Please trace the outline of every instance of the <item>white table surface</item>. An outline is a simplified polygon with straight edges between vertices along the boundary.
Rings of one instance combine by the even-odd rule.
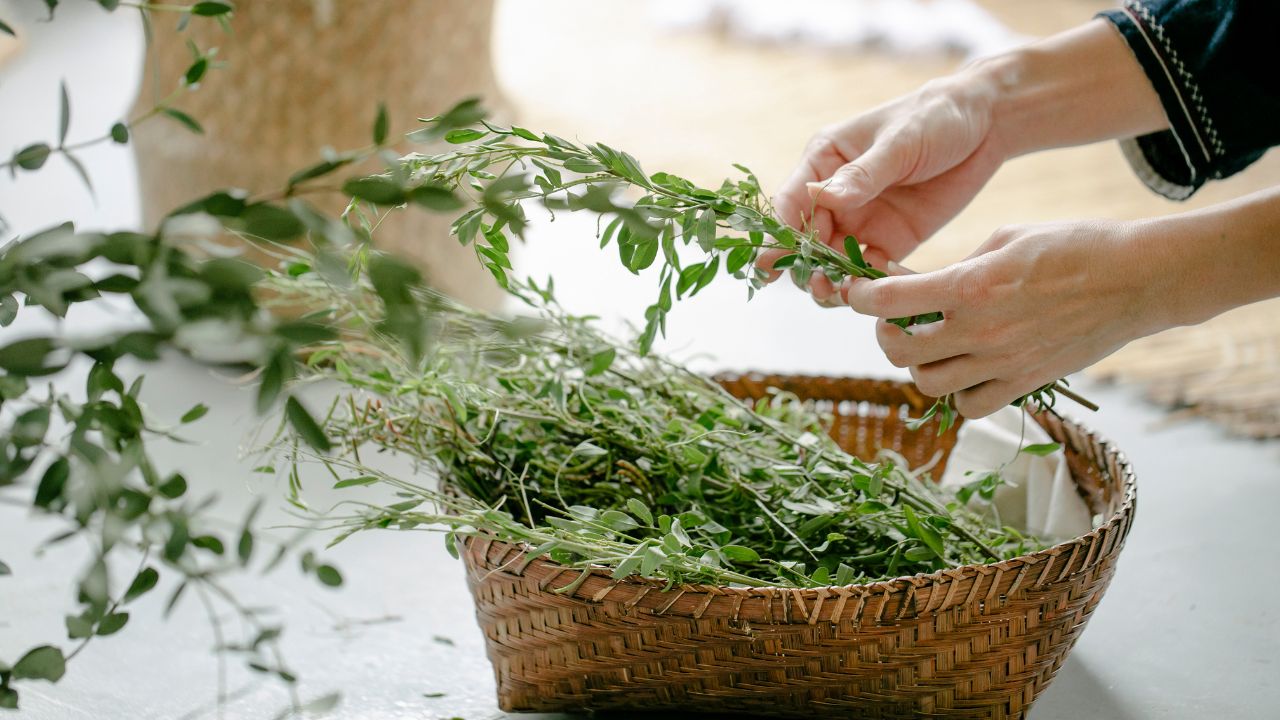
[[[1280,514],[1280,446],[1233,439],[1200,422],[1171,426],[1126,390],[1081,385],[1104,408],[1086,421],[1115,441],[1135,463],[1140,482],[1138,517],[1111,588],[1058,677],[1031,712],[1031,719],[1275,717],[1280,703],[1280,572],[1273,529]],[[250,603],[277,607],[286,625],[284,654],[301,676],[303,698],[341,690],[343,701],[336,718],[494,717],[493,682],[461,569],[433,535],[386,532],[358,535],[327,553],[347,577],[341,590],[324,589],[289,566],[265,577],[247,576],[234,584]],[[213,718],[216,668],[210,632],[197,603],[186,601],[167,622],[160,619],[164,587],[138,602],[125,632],[93,641],[57,685],[25,683],[19,720]],[[869,321],[841,311],[821,311],[792,289],[778,287],[744,306],[739,288],[715,288],[672,314],[668,349],[707,369],[728,368],[901,377],[877,352]],[[49,37],[48,26],[30,26],[32,47],[0,76],[0,152],[45,135],[56,125],[56,78],[67,77],[76,110],[71,139],[96,133],[124,111],[128,90],[116,77],[137,70],[136,32],[125,23],[109,34],[83,11],[59,19],[59,37]],[[184,468],[194,492],[219,494],[218,512],[233,521],[258,496],[268,499],[266,521],[285,522],[278,481],[249,473],[253,461],[237,457],[252,425],[251,394],[207,367],[174,356],[147,368],[146,404],[159,417],[175,418],[197,401],[210,405],[210,413],[192,429],[199,445],[158,447],[155,454],[161,467]],[[37,642],[63,639],[63,615],[72,607],[68,573],[87,559],[79,548],[61,546],[36,559],[31,550],[57,527],[9,505],[0,505],[0,550],[15,574],[0,579],[0,659]],[[0,176],[0,209],[17,231],[28,231],[71,216],[87,227],[126,228],[138,218],[132,159],[121,149],[104,146],[83,156],[97,182],[97,204],[65,183],[73,176],[59,163],[16,182]],[[582,238],[590,223],[565,217],[536,227],[520,267],[539,277],[554,267],[562,299],[571,310],[599,314],[611,327],[636,316],[652,293],[651,278],[634,279]],[[231,661],[229,683],[234,695],[225,718],[270,718],[287,702],[280,686],[262,681]],[[74,331],[124,321],[118,314],[78,313],[67,324]],[[332,495],[325,482],[313,482],[307,496],[319,505]],[[33,331],[39,324],[26,320],[4,335]]]

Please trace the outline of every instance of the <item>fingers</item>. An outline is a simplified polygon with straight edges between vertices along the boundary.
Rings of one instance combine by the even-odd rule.
[[[973,350],[965,333],[953,330],[954,318],[911,327],[909,334],[901,328],[888,322],[879,322],[876,326],[877,340],[887,359],[896,367],[903,368],[934,363],[963,355]]]
[[[862,206],[879,195],[888,187],[901,181],[907,174],[904,155],[899,149],[898,144],[889,139],[875,142],[867,151],[852,161],[843,165],[826,181],[810,181],[805,186],[818,207],[845,211]]]
[[[997,377],[997,369],[992,367],[990,363],[969,354],[936,362],[910,367],[913,380],[921,392],[932,397],[939,397],[968,390]]]
[[[1040,387],[1040,382],[1020,383],[998,379],[993,379],[971,388],[957,392],[953,398],[957,411],[966,418],[980,418],[991,414]]]
[[[958,271],[953,266],[933,272],[900,276],[892,276],[872,281],[864,278],[851,279],[844,294],[848,304],[858,313],[884,318],[897,318],[953,309],[958,282]]]
[[[1027,232],[1023,226],[1005,225],[999,227],[981,244],[967,256],[966,261],[1003,248]]]
[[[823,307],[834,307],[842,303],[842,299],[838,293],[836,287],[823,272],[814,272],[810,277],[808,285],[809,292],[815,301]]]
[[[787,224],[797,229],[804,229],[814,211],[814,204],[806,188],[806,183],[827,178],[848,160],[838,143],[826,133],[819,133],[809,143],[797,168],[783,184],[773,200],[774,207],[780,219]]]

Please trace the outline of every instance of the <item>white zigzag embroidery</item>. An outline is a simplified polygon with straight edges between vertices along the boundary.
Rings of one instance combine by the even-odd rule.
[[[1199,87],[1166,36],[1162,25],[1158,23],[1143,3],[1137,0],[1127,0],[1126,7],[1140,15],[1143,21],[1150,27],[1161,44],[1190,95],[1190,99],[1194,105],[1215,153],[1219,157],[1225,154],[1223,146],[1208,113]]]

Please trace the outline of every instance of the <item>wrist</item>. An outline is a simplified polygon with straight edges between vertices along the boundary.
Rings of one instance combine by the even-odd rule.
[[[989,116],[990,130],[987,138],[1004,160],[1036,150],[1025,121],[1026,113],[1021,109],[1029,95],[1028,80],[1029,70],[1028,59],[1023,51],[1015,50],[973,62],[959,73],[961,79],[958,84],[969,104],[979,108]]]
[[[992,138],[1008,158],[1039,150],[1141,135],[1169,127],[1157,94],[1128,46],[1109,21],[1095,20],[1072,30],[974,63],[961,71],[971,92],[987,97],[990,104]]]
[[[1198,324],[1236,307],[1280,296],[1280,245],[1273,240],[1280,225],[1280,187],[1199,210],[1133,223],[1137,261],[1148,266],[1154,315],[1164,328]]]

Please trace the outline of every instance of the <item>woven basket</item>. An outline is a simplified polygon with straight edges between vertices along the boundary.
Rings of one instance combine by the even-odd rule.
[[[1079,538],[1020,558],[864,585],[813,589],[735,588],[685,584],[665,591],[663,582],[635,577],[616,582],[602,569],[569,594],[552,592],[573,582],[581,572],[541,558],[528,560],[519,546],[483,538],[470,540],[463,551],[469,583],[496,677],[499,706],[506,711],[676,710],[709,714],[742,713],[783,717],[916,718],[1022,718],[1052,679],[1106,590],[1135,511],[1135,478],[1123,454],[1084,427],[1041,414],[1041,425],[1065,447],[1074,479],[1092,511],[1106,518],[1100,527]],[[918,415],[931,401],[906,383],[849,378],[743,375],[716,378],[736,396],[756,399],[772,386],[795,393],[834,415],[833,438],[850,453],[871,459],[882,446],[898,450],[915,466],[952,449],[955,432],[938,437],[933,426],[911,433],[902,425],[907,413]]]
[[[290,174],[318,162],[325,145],[342,150],[367,145],[378,103],[385,100],[392,137],[418,127],[413,118],[436,115],[466,96],[479,95],[500,120],[508,120],[511,112],[498,88],[490,56],[494,0],[384,0],[360,2],[349,0],[237,0],[229,34],[210,22],[193,22],[184,32],[174,32],[161,12],[154,22],[167,24],[154,31],[134,115],[143,113],[168,93],[193,59],[186,43],[193,41],[201,48],[218,48],[221,67],[209,73],[199,91],[182,94],[177,106],[202,123],[206,133],[196,136],[177,123],[158,120],[138,126],[132,141],[137,153],[140,191],[146,227],[155,227],[168,212],[217,188],[234,187],[261,194],[282,188]],[[505,296],[488,271],[448,233],[452,217],[420,212],[391,212],[379,226],[374,243],[422,266],[431,285],[473,307],[499,308]],[[346,197],[333,193],[307,196],[327,213],[338,214],[346,207]],[[245,257],[274,267],[275,260],[250,249]],[[371,161],[350,172],[381,172],[382,161]],[[399,144],[396,153],[432,149]]]

